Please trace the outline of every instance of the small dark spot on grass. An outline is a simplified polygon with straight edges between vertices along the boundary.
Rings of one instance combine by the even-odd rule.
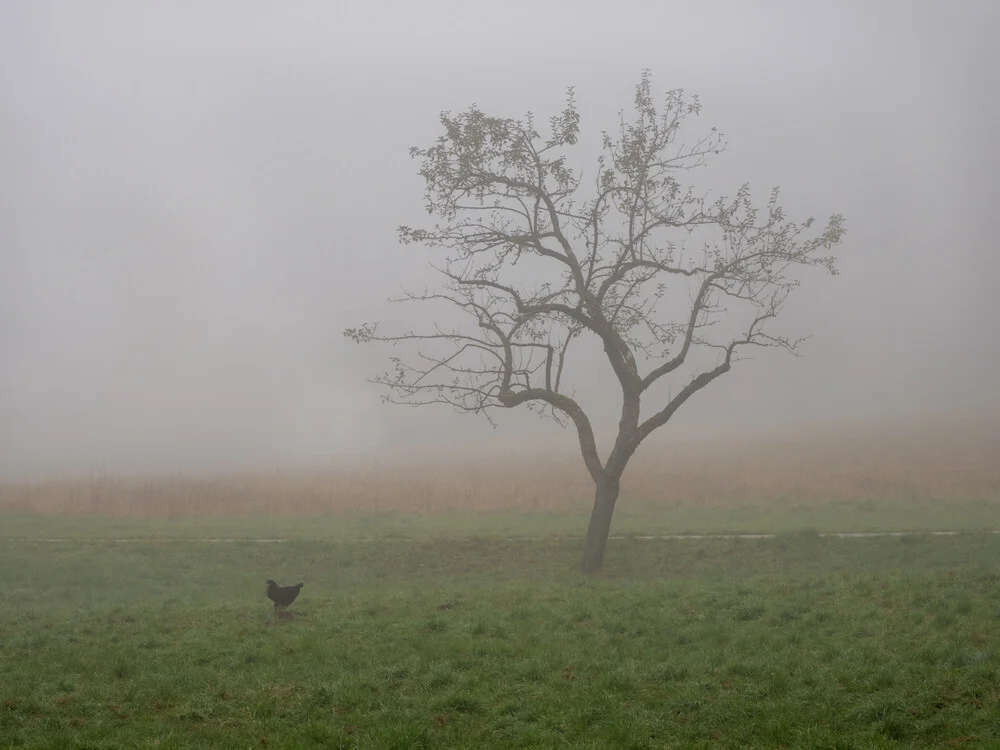
[[[321,707],[325,707],[329,706],[333,703],[334,697],[333,691],[326,686],[319,686],[313,690],[312,697],[312,703],[317,706]]]
[[[112,670],[112,674],[115,679],[120,680],[125,680],[130,678],[134,673],[134,666],[129,661],[122,659],[115,660]]]
[[[481,703],[471,696],[461,694],[452,696],[440,704],[440,713],[476,714],[481,711]]]
[[[735,619],[739,621],[751,621],[759,619],[765,612],[765,607],[758,605],[745,605],[738,607],[735,613]]]

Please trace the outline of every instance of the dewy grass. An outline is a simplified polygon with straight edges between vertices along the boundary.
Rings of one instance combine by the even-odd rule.
[[[587,580],[572,573],[580,540],[420,539],[367,543],[307,541],[276,545],[0,541],[5,603],[0,610],[0,747],[338,747],[377,748],[590,747],[594,748],[923,747],[1000,745],[1000,537],[990,534],[929,538],[832,539],[804,533],[759,540],[612,541],[604,575]],[[274,618],[262,582],[271,576],[281,583],[305,581],[292,621]]]

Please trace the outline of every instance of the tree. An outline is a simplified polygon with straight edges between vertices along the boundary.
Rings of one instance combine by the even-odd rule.
[[[815,220],[794,223],[785,217],[776,187],[763,210],[753,206],[748,183],[731,196],[710,200],[676,178],[725,150],[722,135],[714,128],[688,146],[678,140],[682,125],[701,109],[697,96],[686,99],[682,90],[669,91],[659,109],[651,93],[649,71],[644,71],[635,90],[633,119],[620,112],[616,138],[602,132],[602,147],[591,179],[567,165],[567,151],[578,142],[580,118],[571,87],[562,112],[552,118],[544,140],[530,113],[522,120],[487,116],[474,105],[460,115],[440,114],[444,132],[430,148],[411,148],[411,157],[421,159],[427,212],[440,221],[429,228],[398,227],[401,244],[420,243],[443,250],[443,261],[432,267],[443,277],[440,289],[404,293],[399,301],[442,303],[467,323],[383,336],[375,323],[347,329],[343,334],[356,341],[414,345],[408,357],[392,357],[390,370],[372,380],[390,389],[385,401],[414,404],[447,404],[462,412],[490,415],[491,410],[525,406],[564,425],[574,423],[586,469],[595,484],[595,497],[580,567],[585,574],[601,570],[622,476],[638,446],[696,393],[728,371],[746,347],[776,347],[796,354],[800,342],[770,329],[798,281],[792,272],[813,265],[837,274],[831,250],[845,235],[843,216],[832,215],[823,231],[807,236]],[[613,447],[602,461],[591,419],[566,384],[569,347],[589,337],[599,342],[620,388],[621,412]],[[662,383],[697,364],[699,351],[703,363],[664,397]]]

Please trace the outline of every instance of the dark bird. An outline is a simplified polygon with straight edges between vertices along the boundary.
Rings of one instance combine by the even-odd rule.
[[[266,593],[268,598],[274,602],[274,608],[276,609],[289,606],[298,596],[303,585],[301,582],[295,585],[281,587],[274,580],[268,579],[266,582],[267,588]]]

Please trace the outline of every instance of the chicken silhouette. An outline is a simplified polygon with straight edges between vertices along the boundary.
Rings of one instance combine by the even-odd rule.
[[[274,608],[276,609],[287,607],[296,599],[303,585],[301,582],[295,585],[280,587],[274,580],[268,579],[266,582],[267,587],[266,594],[269,599],[274,602]]]

